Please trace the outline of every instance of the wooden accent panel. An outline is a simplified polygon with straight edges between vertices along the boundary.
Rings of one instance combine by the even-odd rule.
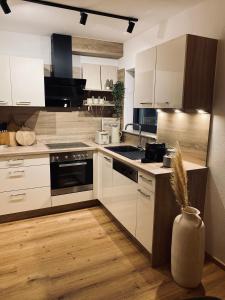
[[[123,55],[123,44],[121,43],[111,42],[99,40],[84,38],[77,37],[73,37],[72,40],[72,48],[73,54],[86,56],[101,57],[108,58],[119,59],[124,56]]]
[[[171,175],[165,174],[166,175],[157,176],[156,182],[155,199],[156,199],[155,204],[154,228],[153,239],[152,262],[152,266],[155,267],[162,265],[170,261],[171,246],[173,222],[175,218],[180,212],[180,210],[178,206],[173,192],[170,185],[169,176]],[[204,213],[204,208],[208,169],[201,169],[203,170],[192,171],[188,171],[188,184],[189,198],[191,205],[195,207],[200,210],[202,218]]]
[[[213,92],[214,88],[214,81],[216,61],[217,48],[218,40],[212,39],[191,35],[187,35],[186,65],[185,73],[184,86],[183,105],[184,109],[197,109],[195,108],[203,109],[210,112],[212,107]]]
[[[210,122],[210,114],[192,114],[184,113],[160,112],[158,115],[157,140],[160,142],[164,142],[168,145],[172,147],[176,146],[176,141],[180,142],[184,160],[190,161],[205,166],[207,161],[208,142],[209,138]]]
[[[165,268],[155,270],[150,267],[149,261],[117,227],[104,212],[100,207],[77,211],[0,225],[0,251],[1,273],[1,299],[66,299],[117,300],[121,299],[132,300],[155,299],[159,300],[164,299],[170,300],[204,296],[216,296],[225,299],[225,272],[209,260],[205,265],[202,283],[198,288],[189,290],[180,287],[173,281],[169,270]]]

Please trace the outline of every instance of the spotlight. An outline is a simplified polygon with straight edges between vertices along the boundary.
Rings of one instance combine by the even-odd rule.
[[[158,109],[156,110],[158,113],[162,112],[162,109]]]
[[[5,14],[7,14],[11,13],[11,11],[7,3],[7,0],[0,0],[0,4],[2,9]]]
[[[135,23],[131,21],[129,21],[129,24],[127,30],[128,33],[132,33],[135,26]]]
[[[200,114],[206,114],[207,112],[201,109],[197,109],[197,112]]]
[[[88,19],[88,14],[84,12],[80,12],[80,24],[85,25],[86,25],[87,17]]]
[[[177,113],[181,113],[181,110],[177,109],[175,109],[174,112]]]

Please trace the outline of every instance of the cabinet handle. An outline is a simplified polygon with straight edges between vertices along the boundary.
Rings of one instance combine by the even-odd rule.
[[[141,102],[139,103],[143,105],[144,104],[151,104],[152,105],[154,103],[150,102]]]
[[[138,192],[145,197],[149,199],[151,198],[151,196],[145,193],[140,189],[138,189]]]
[[[16,104],[19,105],[30,105],[31,103],[31,101],[17,101]]]
[[[139,175],[139,176],[141,179],[150,183],[154,182],[153,181],[152,179],[149,179],[143,176],[144,175]]]
[[[21,193],[19,194],[11,194],[10,197],[10,201],[14,202],[19,201],[25,200],[24,199],[26,195],[26,193]]]
[[[111,162],[111,159],[107,157],[104,156],[104,159],[109,162]]]
[[[14,166],[21,165],[25,162],[24,161],[23,159],[16,159],[14,160],[9,160],[8,163],[9,166]]]
[[[78,162],[76,163],[71,163],[65,164],[67,163],[63,164],[59,164],[59,168],[63,168],[77,166],[87,165],[87,162]]]
[[[7,104],[8,102],[9,101],[0,100],[0,104]]]
[[[9,172],[9,177],[13,177],[20,176],[24,175],[25,171],[26,170],[17,170]]]

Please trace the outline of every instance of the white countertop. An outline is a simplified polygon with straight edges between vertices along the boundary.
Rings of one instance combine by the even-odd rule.
[[[0,150],[0,159],[5,159],[3,158],[11,157],[31,155],[40,155],[54,153],[80,151],[85,151],[89,150],[95,151],[99,151],[119,160],[122,162],[126,163],[131,166],[143,171],[147,172],[155,176],[163,174],[168,174],[172,172],[172,168],[163,168],[162,163],[141,163],[140,161],[132,160],[109,150],[104,148],[110,146],[118,146],[116,145],[112,145],[102,146],[90,141],[81,141],[88,145],[88,147],[71,148],[55,149],[49,149],[45,144],[39,143],[32,146],[22,146],[10,147]],[[188,161],[184,161],[184,166],[187,171],[205,169],[208,168]],[[125,145],[124,143],[119,145]]]

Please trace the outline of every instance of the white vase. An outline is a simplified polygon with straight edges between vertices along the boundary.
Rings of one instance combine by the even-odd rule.
[[[172,242],[171,255],[171,269],[172,275],[175,281],[181,286],[188,288],[194,288],[198,286],[201,281],[204,262],[205,248],[205,227],[203,222],[199,215],[201,214],[196,208],[188,206],[188,207],[182,209],[182,213],[175,218],[173,226]]]

